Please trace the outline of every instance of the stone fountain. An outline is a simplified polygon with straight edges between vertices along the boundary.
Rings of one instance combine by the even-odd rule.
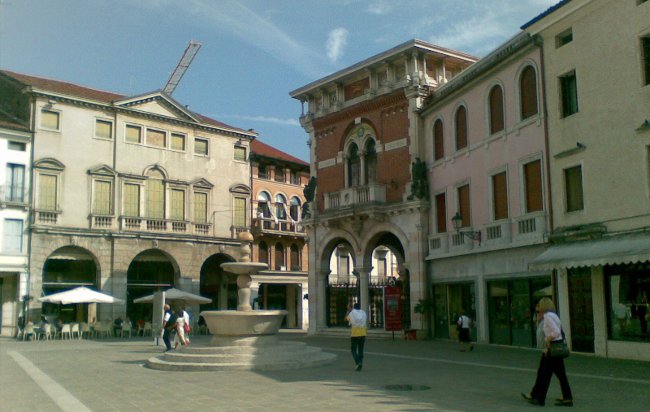
[[[250,288],[252,277],[260,271],[268,268],[268,264],[262,263],[250,262],[250,244],[254,238],[249,232],[239,234],[239,239],[242,243],[240,261],[220,264],[223,270],[237,275],[238,297],[237,310],[213,310],[200,312],[213,336],[208,345],[202,346],[193,344],[174,352],[167,352],[160,356],[151,358],[147,361],[147,366],[153,369],[186,371],[195,370],[271,370],[294,369],[331,363],[336,359],[336,355],[324,352],[318,348],[310,347],[301,342],[279,340],[277,334],[287,310],[253,310],[250,303],[251,292]]]

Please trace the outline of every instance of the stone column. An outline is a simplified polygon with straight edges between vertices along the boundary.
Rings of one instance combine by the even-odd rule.
[[[317,329],[325,328],[327,326],[326,319],[327,319],[326,314],[328,309],[327,294],[326,292],[328,276],[330,272],[329,268],[328,270],[316,271],[318,276],[317,281],[317,293],[312,302],[315,306],[315,311],[317,314],[316,325]]]
[[[369,303],[369,279],[370,273],[372,268],[357,267],[355,270],[358,275],[358,282],[360,298],[360,304],[362,309],[368,313]]]
[[[368,184],[366,174],[366,161],[365,157],[366,153],[364,149],[359,151],[360,163],[360,186],[363,186]]]

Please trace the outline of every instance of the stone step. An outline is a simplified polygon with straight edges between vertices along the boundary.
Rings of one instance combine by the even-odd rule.
[[[280,342],[272,345],[268,344],[257,346],[248,345],[230,346],[203,346],[197,345],[181,346],[177,352],[192,354],[206,354],[229,353],[239,353],[243,354],[252,353],[259,353],[265,351],[298,351],[308,346],[303,342]]]
[[[192,352],[182,351],[166,352],[161,357],[164,361],[173,362],[206,363],[253,362],[260,360],[266,360],[270,359],[278,362],[295,359],[308,359],[312,356],[318,356],[322,351],[318,348],[304,346],[297,350],[295,349],[288,351],[284,348],[270,348],[254,352],[250,352],[214,350],[203,350]],[[222,348],[213,348],[217,350]]]
[[[300,357],[292,359],[274,359],[254,357],[245,360],[216,362],[193,362],[188,359],[184,361],[169,361],[160,357],[153,357],[147,360],[146,366],[152,369],[168,371],[215,371],[238,370],[279,370],[296,369],[319,366],[331,363],[336,359],[336,355],[320,351],[322,352],[313,354],[308,357]]]

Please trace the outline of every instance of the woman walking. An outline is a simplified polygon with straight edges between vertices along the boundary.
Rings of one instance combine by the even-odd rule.
[[[569,383],[566,374],[563,357],[549,357],[549,348],[552,342],[564,341],[564,336],[560,320],[556,313],[556,309],[552,299],[545,297],[539,300],[537,307],[537,317],[538,321],[537,334],[537,342],[538,348],[542,349],[542,354],[537,373],[536,380],[531,392],[527,394],[522,393],[522,397],[532,404],[542,406],[544,405],[550,382],[552,375],[556,375],[560,383],[562,394],[562,398],[556,400],[555,406],[573,406],[573,399]]]

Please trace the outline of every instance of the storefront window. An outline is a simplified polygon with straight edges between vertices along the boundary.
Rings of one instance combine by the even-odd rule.
[[[456,338],[456,322],[462,311],[474,321],[470,332],[472,340],[476,340],[476,306],[475,289],[473,283],[463,283],[461,284],[434,285],[434,295],[435,299],[434,306],[435,313],[434,314],[434,336],[440,338]]]
[[[650,297],[650,262],[639,264],[605,266],[605,271],[607,291],[609,338],[616,340],[637,341],[650,342],[650,335],[648,331],[648,324],[650,320],[649,295]]]

